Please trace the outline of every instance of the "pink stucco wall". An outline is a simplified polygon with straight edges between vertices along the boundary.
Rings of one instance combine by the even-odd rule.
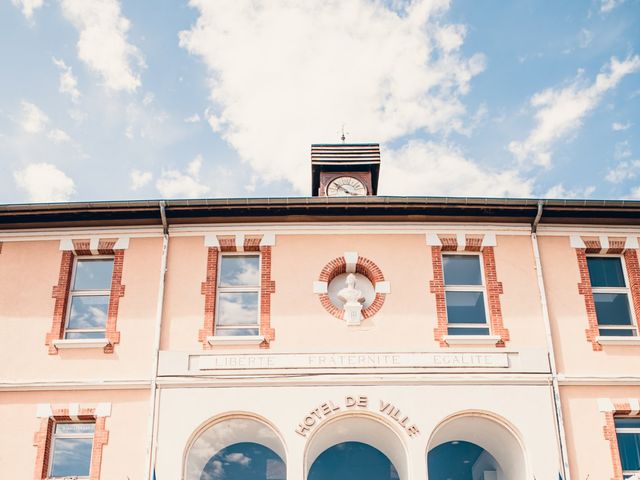
[[[45,340],[47,334],[51,329],[55,301],[52,297],[52,287],[58,283],[61,254],[59,241],[36,241],[4,242],[0,259],[0,349],[3,353],[3,360],[0,364],[0,379],[23,382],[33,380],[131,379],[149,378],[152,362],[153,335],[158,289],[161,250],[162,242],[157,238],[134,238],[125,252],[124,258],[122,282],[125,286],[125,294],[120,300],[116,329],[122,334],[113,354],[106,354],[100,349],[84,349],[62,350],[56,355],[49,355]]]

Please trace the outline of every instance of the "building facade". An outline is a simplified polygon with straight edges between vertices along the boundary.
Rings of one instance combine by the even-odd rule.
[[[313,147],[313,197],[294,198],[150,201],[0,206],[0,477],[13,479],[88,478],[93,480],[328,479],[359,469],[361,478],[415,480],[624,479],[640,472],[640,272],[639,260],[640,202],[377,197],[379,153],[375,145]]]

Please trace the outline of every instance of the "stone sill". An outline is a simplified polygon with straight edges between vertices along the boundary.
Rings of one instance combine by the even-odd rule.
[[[264,336],[208,336],[207,340],[210,345],[259,345],[265,340]]]
[[[444,335],[442,338],[447,344],[452,345],[496,345],[501,339],[501,337],[496,335]]]
[[[631,345],[640,346],[640,337],[636,336],[596,336],[596,342],[602,345]]]
[[[62,339],[54,340],[53,345],[58,349],[97,348],[103,348],[109,344],[108,339],[104,338],[102,339]]]

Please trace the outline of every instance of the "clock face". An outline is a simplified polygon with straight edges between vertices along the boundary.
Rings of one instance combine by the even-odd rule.
[[[367,195],[367,190],[364,184],[359,180],[353,177],[347,176],[343,176],[334,179],[329,184],[326,191],[328,196],[362,196]]]

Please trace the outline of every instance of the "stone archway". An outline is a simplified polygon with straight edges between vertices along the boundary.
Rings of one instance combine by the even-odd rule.
[[[256,476],[258,471],[264,470],[264,478],[270,477],[274,480],[286,480],[286,454],[284,444],[280,436],[273,427],[262,420],[248,415],[234,415],[217,419],[207,424],[195,434],[186,451],[183,474],[183,480],[202,480],[203,478],[215,480],[225,478],[231,480],[235,478],[251,478],[250,475]]]
[[[321,426],[308,441],[305,454],[305,478],[308,478],[311,468],[321,455],[338,445],[358,443],[372,448],[388,459],[400,480],[406,480],[408,476],[407,454],[405,444],[396,430],[382,419],[370,414],[361,414],[355,415],[350,414],[339,416]]]
[[[465,471],[466,480],[506,480],[527,478],[527,466],[523,448],[518,434],[506,421],[494,415],[483,412],[465,412],[445,419],[434,431],[429,442],[427,452],[427,465],[431,475],[438,464],[443,464],[442,459],[435,456],[448,455],[447,462],[452,470]],[[465,470],[458,462],[468,463]],[[434,478],[429,477],[429,480],[439,480],[438,476]]]

